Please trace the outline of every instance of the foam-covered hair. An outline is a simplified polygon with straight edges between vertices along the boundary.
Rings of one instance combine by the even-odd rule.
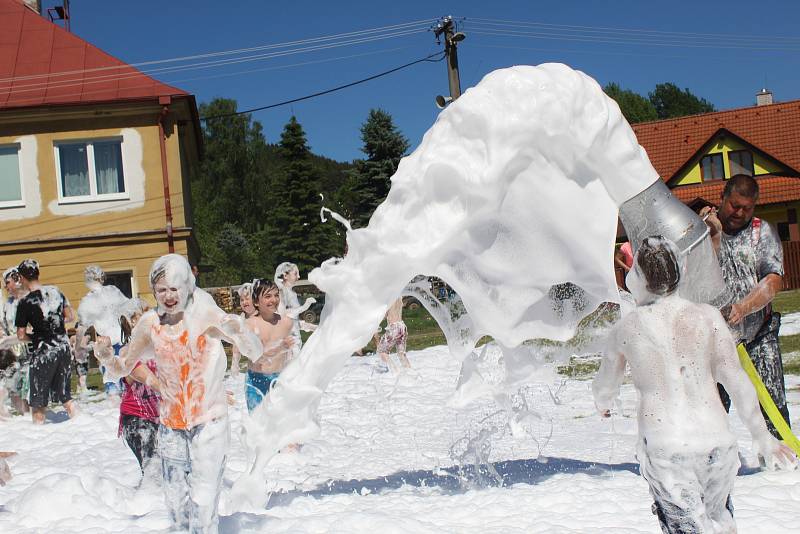
[[[299,273],[299,269],[297,265],[293,263],[289,262],[280,263],[276,269],[274,277],[274,281],[279,287],[283,287],[283,281],[286,274],[294,270]]]
[[[240,299],[246,296],[252,298],[253,283],[249,282],[243,284],[236,290],[238,295],[239,295]]]
[[[98,265],[87,265],[84,270],[84,279],[87,284],[92,282],[96,282],[102,284],[105,282],[105,273],[103,269]]]
[[[184,285],[188,287],[188,292],[191,296],[196,287],[195,278],[191,271],[191,267],[186,258],[178,254],[167,254],[154,261],[149,274],[150,285],[152,290],[158,281],[164,278],[173,286],[178,287]]]
[[[674,242],[660,235],[646,237],[639,247],[634,259],[633,267],[626,280],[627,284],[638,304],[644,304],[652,301],[659,297],[674,293],[678,288],[682,277],[684,265],[684,257]]]
[[[3,272],[2,277],[4,282],[8,280],[8,278],[15,274],[19,274],[17,266],[13,266],[8,268]]]
[[[39,265],[37,261],[29,258],[22,261],[17,268],[18,273],[28,280],[33,280],[38,279],[40,272]]]

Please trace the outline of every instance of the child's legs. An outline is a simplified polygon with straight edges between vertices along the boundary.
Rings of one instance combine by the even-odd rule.
[[[177,527],[188,528],[190,511],[189,502],[189,477],[191,469],[189,450],[189,436],[187,431],[181,430],[174,430],[161,424],[159,428],[158,439],[159,452],[162,462],[163,488],[166,504],[173,522]]]
[[[227,451],[229,443],[229,430],[228,421],[226,417],[205,424],[193,430],[193,436],[189,446],[191,469],[189,480],[190,506],[189,531],[195,533],[216,533],[218,526],[218,506]]]
[[[252,412],[264,399],[267,395],[272,385],[278,377],[277,373],[266,374],[248,370],[245,379],[245,395],[248,412]]]
[[[144,470],[144,464],[155,455],[156,440],[158,429],[158,425],[151,421],[132,415],[122,415],[122,431],[124,440],[136,457],[141,469]]]
[[[736,532],[731,495],[736,475],[740,466],[740,461],[738,455],[738,446],[716,448],[707,456],[704,464],[705,472],[698,470],[700,475],[704,474],[703,487],[703,499],[709,516],[716,525],[715,532]]]
[[[260,379],[262,374],[248,370],[245,379],[245,398],[248,412],[252,412],[262,401],[268,390],[268,389],[264,387],[264,381]]]
[[[640,461],[640,471],[650,487],[650,492],[654,500],[653,513],[657,515],[662,531],[666,534],[685,534],[703,532],[715,532],[712,521],[708,514],[702,486],[696,475],[695,469],[699,462],[702,471],[702,463],[707,458],[694,455],[673,454],[660,457],[651,457],[640,450],[637,454]]]

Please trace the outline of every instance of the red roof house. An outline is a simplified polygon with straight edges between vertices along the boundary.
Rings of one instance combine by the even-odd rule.
[[[636,124],[632,126],[640,144],[644,147],[653,165],[676,197],[695,209],[705,205],[718,205],[726,180],[737,173],[753,175],[760,187],[760,195],[756,208],[756,215],[770,222],[785,243],[787,278],[792,277],[791,287],[800,287],[800,229],[798,225],[798,212],[800,208],[800,100],[794,100],[652,122]],[[768,95],[771,101],[771,94],[765,92],[758,96]]]
[[[82,273],[85,263],[99,263],[128,296],[150,297],[148,273],[154,259],[169,252],[181,253],[196,263],[200,257],[192,226],[190,178],[197,171],[201,152],[201,133],[194,95],[157,80],[50,21],[20,0],[0,0],[0,237],[0,266],[4,268],[30,256],[39,260],[45,279],[60,286],[69,299],[78,300],[85,292]]]

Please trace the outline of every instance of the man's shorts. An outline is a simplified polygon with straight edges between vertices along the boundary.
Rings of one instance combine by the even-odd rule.
[[[252,412],[263,400],[268,393],[272,385],[278,377],[279,373],[262,373],[248,370],[245,379],[245,394],[248,411]]]
[[[65,339],[64,343],[54,344],[41,344],[33,351],[29,371],[29,403],[32,408],[42,408],[47,407],[50,401],[57,403],[64,403],[71,400],[71,356],[68,344]]]

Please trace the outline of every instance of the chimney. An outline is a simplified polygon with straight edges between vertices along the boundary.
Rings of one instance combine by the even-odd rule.
[[[27,7],[33,11],[38,14],[41,14],[41,0],[23,0],[23,4]]]
[[[764,87],[756,96],[756,106],[763,106],[773,104],[773,93]]]

